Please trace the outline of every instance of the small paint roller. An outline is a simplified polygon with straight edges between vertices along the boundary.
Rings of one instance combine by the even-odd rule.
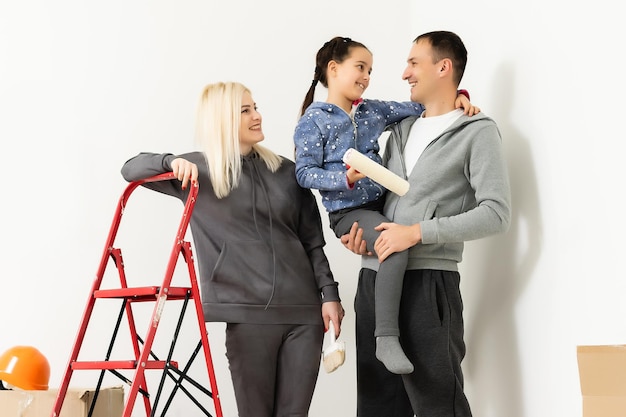
[[[370,159],[366,156],[353,148],[350,148],[344,153],[343,160],[348,166],[353,168],[375,181],[387,189],[401,196],[403,196],[409,189],[409,182],[400,177],[383,166]]]
[[[330,320],[328,332],[330,339],[330,341],[323,351],[323,362],[324,368],[327,373],[331,373],[344,363],[345,359],[345,341],[337,342],[336,339],[334,324]]]

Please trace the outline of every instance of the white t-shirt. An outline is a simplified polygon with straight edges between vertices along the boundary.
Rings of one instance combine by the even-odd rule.
[[[423,117],[423,115],[414,122],[410,130],[407,142],[404,151],[404,157],[407,169],[407,174],[409,175],[424,150],[430,143],[463,114],[463,109],[457,109],[442,115],[430,117]]]

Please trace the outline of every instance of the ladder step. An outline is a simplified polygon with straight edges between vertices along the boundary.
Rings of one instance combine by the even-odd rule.
[[[94,298],[112,298],[127,299],[134,302],[155,301],[160,291],[161,286],[150,286],[146,287],[122,288],[98,290],[93,292]],[[183,299],[189,296],[189,299],[193,299],[190,287],[169,287],[166,292],[168,300],[178,300]]]
[[[137,366],[137,360],[121,360],[119,361],[76,361],[71,364],[73,370],[103,370],[126,369],[135,369]],[[168,363],[165,361],[147,361],[144,369],[164,369]],[[169,365],[178,369],[178,361],[170,361]]]

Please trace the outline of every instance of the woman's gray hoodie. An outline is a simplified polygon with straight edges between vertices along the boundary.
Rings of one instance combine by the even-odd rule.
[[[122,175],[129,182],[172,171],[171,162],[179,156],[198,165],[199,192],[190,223],[198,264],[203,311],[206,321],[264,324],[322,324],[321,303],[327,301],[340,301],[337,287],[323,249],[325,244],[317,202],[310,190],[304,189],[297,184],[294,174],[294,163],[286,158],[276,173],[270,172],[256,154],[242,158],[243,169],[239,185],[225,198],[218,199],[213,190],[203,152],[194,152],[177,156],[168,154],[141,153],[123,164]],[[148,188],[186,201],[188,189],[183,191],[179,180],[171,180],[144,184]]]

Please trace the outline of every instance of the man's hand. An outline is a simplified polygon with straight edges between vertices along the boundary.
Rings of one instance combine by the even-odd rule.
[[[381,232],[374,245],[374,249],[378,255],[379,262],[383,262],[387,257],[394,253],[403,251],[421,242],[421,228],[419,223],[410,226],[400,225],[395,223],[383,222],[374,229]]]
[[[358,222],[354,222],[348,234],[343,234],[340,238],[341,243],[349,250],[359,255],[372,255],[372,253],[367,251],[367,246],[366,241],[363,240],[363,229],[358,227]]]
[[[171,162],[172,170],[173,174],[182,182],[182,189],[186,189],[187,185],[189,181],[197,181],[198,176],[198,172],[197,165],[182,158],[176,158]]]

